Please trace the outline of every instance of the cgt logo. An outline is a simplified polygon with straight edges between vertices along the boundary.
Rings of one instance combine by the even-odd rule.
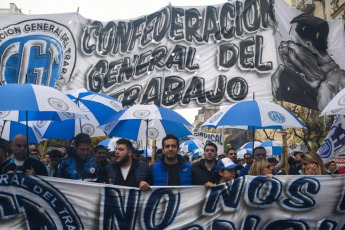
[[[22,225],[27,229],[85,229],[80,219],[73,206],[59,190],[47,182],[37,177],[22,175],[12,175],[4,174],[0,176],[0,206],[2,214],[0,218],[2,229],[13,229],[13,220],[19,216],[25,216],[25,220]]]
[[[57,81],[64,83],[69,80],[74,69],[76,57],[76,48],[73,36],[69,29],[63,25],[49,20],[29,20],[17,24],[8,26],[0,31],[0,74],[2,83],[28,83],[44,85],[54,87]]]

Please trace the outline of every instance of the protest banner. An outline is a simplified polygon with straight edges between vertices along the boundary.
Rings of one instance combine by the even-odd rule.
[[[118,20],[103,22],[86,18],[77,13],[34,15],[0,15],[0,75],[2,84],[11,83],[31,83],[47,85],[63,90],[78,88],[87,88],[95,92],[108,94],[122,101],[124,107],[140,104],[154,104],[171,108],[189,108],[214,105],[224,105],[246,100],[252,100],[255,92],[255,100],[284,100],[320,110],[335,91],[328,88],[328,78],[336,79],[341,87],[342,83],[339,79],[343,75],[345,48],[342,20],[316,22],[323,26],[305,25],[307,35],[314,36],[326,43],[327,51],[321,50],[315,53],[318,47],[309,47],[305,44],[314,44],[305,37],[298,40],[299,35],[295,24],[305,23],[303,19],[297,18],[302,12],[290,7],[283,1],[259,0],[236,0],[222,4],[207,6],[183,7],[169,5],[155,12],[130,20]],[[330,69],[337,69],[336,73],[329,75]],[[321,59],[330,62],[321,63]],[[325,100],[319,100],[321,94]],[[306,19],[308,23],[314,20]]]
[[[12,175],[0,175],[0,198],[1,214],[0,229],[7,229],[254,229],[340,229],[344,228],[345,196],[344,177],[318,176],[276,176],[273,180],[266,177],[246,176],[235,180],[231,183],[221,184],[211,189],[207,189],[203,186],[167,187],[153,187],[151,191],[143,192],[136,188],[122,187],[110,185],[48,177],[43,177]]]

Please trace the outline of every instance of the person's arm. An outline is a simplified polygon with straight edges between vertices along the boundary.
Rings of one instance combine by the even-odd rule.
[[[285,154],[283,153],[280,155],[282,156],[280,161],[275,167],[275,171],[277,172],[281,171],[279,170],[285,166]]]

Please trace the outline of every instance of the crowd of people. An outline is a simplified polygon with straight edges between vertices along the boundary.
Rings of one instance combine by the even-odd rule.
[[[111,184],[132,187],[137,187],[144,191],[150,190],[152,186],[174,186],[203,185],[207,187],[212,187],[232,180],[237,177],[248,175],[266,176],[272,178],[276,175],[286,175],[286,171],[290,175],[312,175],[345,174],[344,167],[338,167],[334,161],[328,162],[325,166],[318,153],[297,151],[288,158],[288,170],[284,169],[285,153],[279,161],[275,158],[267,158],[265,147],[256,147],[252,154],[248,153],[244,154],[243,162],[237,159],[236,149],[230,148],[224,153],[218,153],[217,145],[211,142],[205,142],[203,157],[193,162],[187,157],[179,154],[179,140],[174,134],[167,134],[162,141],[162,149],[156,152],[156,160],[148,162],[142,157],[141,152],[134,148],[132,142],[126,139],[118,139],[114,151],[109,153],[105,146],[99,145],[91,152],[91,137],[87,134],[81,133],[71,140],[70,147],[63,147],[61,151],[56,149],[49,151],[42,158],[38,149],[32,149],[29,153],[26,135],[16,135],[11,144],[12,157],[6,159],[6,148],[0,145],[0,174],[21,174],[57,177],[69,179]]]

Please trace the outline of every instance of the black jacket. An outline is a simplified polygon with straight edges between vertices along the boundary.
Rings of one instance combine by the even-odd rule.
[[[218,173],[216,172],[214,166],[210,171],[206,168],[204,159],[201,160],[192,164],[192,184],[195,185],[203,185],[208,182],[216,183],[216,182],[218,178]]]
[[[136,158],[132,158],[132,164],[129,171],[129,174],[134,173],[135,173],[135,177],[136,181],[131,181],[126,183],[128,184],[129,183],[135,185],[135,187],[139,187],[139,183],[142,181],[146,181],[150,184],[152,180],[150,177],[149,169],[148,165],[135,159]],[[106,170],[106,174],[107,174],[106,178],[106,182],[108,183],[110,178],[115,185],[116,180],[117,182],[118,171],[120,167],[113,162],[112,162],[107,165]],[[119,184],[117,185],[121,185],[123,184]]]

